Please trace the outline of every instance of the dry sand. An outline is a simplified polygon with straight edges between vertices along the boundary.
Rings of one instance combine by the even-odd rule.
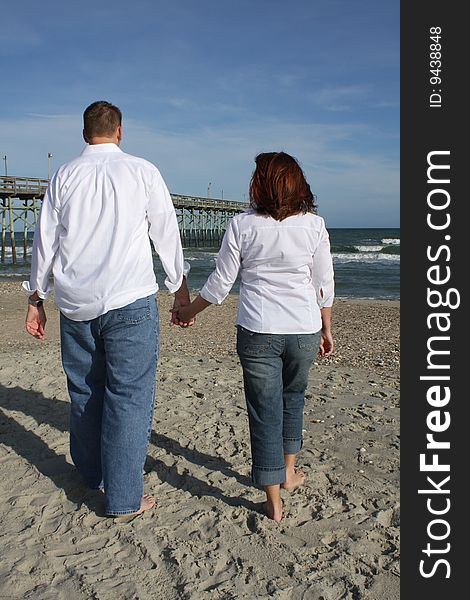
[[[229,599],[399,600],[399,303],[395,302],[337,300],[334,309],[334,331],[337,347],[334,357],[320,362],[311,372],[305,411],[304,447],[298,461],[307,473],[306,485],[290,495],[283,491],[286,515],[279,526],[259,512],[263,494],[250,484],[248,429],[239,363],[235,351],[235,317],[237,298],[230,296],[221,307],[211,307],[199,316],[196,326],[188,331],[168,327],[169,294],[158,294],[162,326],[162,344],[153,432],[146,466],[145,489],[157,497],[157,507],[132,521],[104,518],[101,494],[84,489],[69,456],[67,427],[69,403],[60,359],[57,310],[48,302],[47,340],[39,343],[22,331],[26,304],[17,282],[0,283],[1,352],[0,365],[0,538],[2,559],[0,565],[0,599],[126,600]]]

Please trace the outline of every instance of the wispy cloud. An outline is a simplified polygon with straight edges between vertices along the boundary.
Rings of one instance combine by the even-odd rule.
[[[76,115],[66,114],[62,113],[52,114],[41,113],[37,113],[31,112],[33,113],[26,113],[26,117],[30,117],[34,119],[41,119],[58,120],[65,121],[68,119],[76,119]]]
[[[310,93],[309,97],[313,104],[319,106],[328,111],[338,111],[351,110],[359,102],[367,98],[370,92],[370,87],[367,85],[350,85],[346,86],[333,86],[323,87],[314,93]]]
[[[66,3],[53,0],[44,4],[26,0],[20,3],[6,3],[1,13],[2,69],[8,76],[9,92],[3,95],[0,122],[0,154],[8,156],[9,172],[25,176],[46,176],[48,152],[53,152],[53,167],[72,158],[81,151],[82,110],[91,102],[102,98],[115,103],[124,111],[124,149],[157,163],[173,192],[205,195],[210,180],[214,192],[237,200],[246,194],[255,154],[263,150],[282,149],[299,158],[320,201],[321,209],[333,225],[398,225],[398,164],[399,2],[348,2],[344,0],[307,0],[290,4],[287,12],[281,0],[222,2],[207,0],[168,3],[139,0],[138,7],[123,0],[103,0],[99,2]]]
[[[369,210],[383,210],[382,218],[398,223],[397,207],[398,183],[397,168],[394,162],[374,153],[366,154],[359,147],[355,153],[345,149],[344,144],[364,133],[365,127],[356,124],[334,125],[303,123],[285,123],[274,120],[215,128],[203,127],[194,132],[178,133],[151,127],[139,120],[126,120],[122,150],[147,158],[159,167],[172,192],[205,195],[210,181],[214,196],[224,191],[224,197],[241,200],[246,196],[256,154],[263,151],[283,150],[297,157],[305,171],[314,191],[319,195],[321,210],[332,226],[346,226],[343,216],[353,212],[359,200],[371,198]],[[47,152],[53,152],[55,167],[79,153],[83,147],[81,136],[81,115],[41,115],[41,118],[27,118],[7,122],[0,120],[1,153],[8,154],[10,174],[26,176],[44,176],[47,171]]]

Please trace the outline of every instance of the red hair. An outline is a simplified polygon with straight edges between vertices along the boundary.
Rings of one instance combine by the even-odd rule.
[[[249,191],[250,199],[250,206],[260,214],[268,214],[276,220],[281,221],[290,216],[301,213],[315,212],[316,208],[313,195],[302,170],[295,158],[283,152],[260,153],[255,159],[256,167],[251,179]]]

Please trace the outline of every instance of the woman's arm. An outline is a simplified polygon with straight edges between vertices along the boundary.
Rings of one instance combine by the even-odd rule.
[[[185,322],[190,322],[194,319],[197,314],[201,312],[211,304],[211,303],[199,295],[188,305],[183,307],[179,307],[177,311],[177,316],[180,321]]]
[[[320,352],[320,356],[324,357],[328,357],[333,353],[334,349],[334,342],[331,329],[332,307],[325,307],[321,309],[322,327],[321,335]]]
[[[331,307],[334,299],[334,272],[330,246],[329,236],[323,219],[321,219],[321,225],[319,242],[312,259],[312,278],[314,285],[318,304],[321,309],[325,307]]]
[[[241,264],[241,260],[237,227],[234,219],[232,218],[229,223],[223,238],[220,250],[216,260],[216,267],[209,277],[199,294],[190,305],[179,308],[177,314],[177,318],[181,321],[186,322],[191,320],[200,312],[212,304],[221,304],[231,289],[237,277]]]
[[[207,280],[200,292],[200,296],[212,304],[216,304],[220,305],[229,293],[238,275],[241,265],[240,240],[237,221],[237,218],[232,218],[229,222],[223,237],[222,243],[216,261],[216,267]]]
[[[313,257],[312,273],[318,304],[320,308],[322,324],[320,350],[319,353],[321,357],[330,357],[334,350],[334,342],[331,329],[332,311],[332,307],[334,299],[334,273],[328,232],[322,219],[319,244]]]

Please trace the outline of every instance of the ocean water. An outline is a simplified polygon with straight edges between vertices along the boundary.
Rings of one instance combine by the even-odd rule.
[[[329,228],[335,275],[336,297],[351,298],[400,299],[400,229],[344,229]],[[192,290],[200,289],[214,268],[218,249],[209,247],[199,248],[184,248],[185,257],[191,266],[188,282]],[[28,234],[27,245],[27,258],[23,259],[23,249],[24,241],[22,233],[15,233],[17,264],[12,264],[11,242],[7,235],[7,244],[4,262],[0,262],[0,279],[7,280],[27,278],[29,274],[32,239],[32,233]],[[157,280],[163,289],[164,274],[157,256],[154,259]],[[236,294],[240,288],[238,279],[231,292]]]

